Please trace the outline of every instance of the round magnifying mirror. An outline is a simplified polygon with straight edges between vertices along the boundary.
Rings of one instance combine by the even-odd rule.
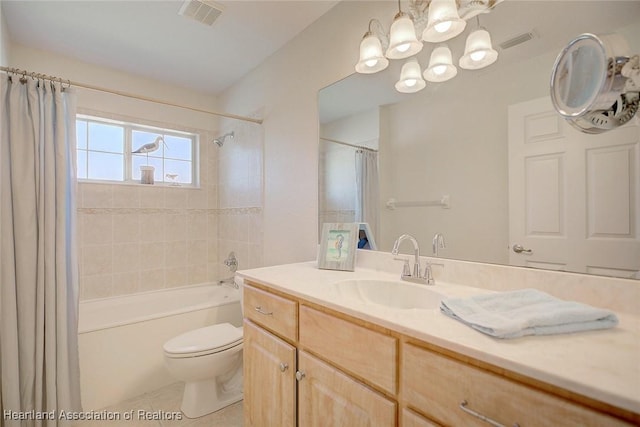
[[[557,111],[573,125],[586,132],[596,133],[611,127],[613,123],[599,124],[602,119],[593,117],[609,111],[615,112],[621,108],[621,96],[623,92],[626,79],[619,73],[622,67],[629,59],[627,42],[622,36],[615,34],[600,36],[586,33],[579,36],[568,44],[559,54],[553,68],[551,78],[551,99]]]

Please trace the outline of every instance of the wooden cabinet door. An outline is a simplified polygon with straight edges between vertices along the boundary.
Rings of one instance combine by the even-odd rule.
[[[298,370],[300,379],[298,385],[298,408],[299,426],[310,427],[396,427],[396,403],[349,377],[338,370],[303,351],[299,351],[298,358]]]
[[[244,427],[295,427],[296,401],[295,379],[296,365],[296,348],[245,319],[244,324],[243,372],[244,378]]]

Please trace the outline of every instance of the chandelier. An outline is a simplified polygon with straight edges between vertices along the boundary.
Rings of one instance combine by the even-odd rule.
[[[357,73],[369,74],[376,73],[387,68],[390,59],[408,59],[402,67],[400,77],[395,86],[399,92],[414,93],[426,87],[426,82],[444,82],[456,76],[458,68],[453,64],[451,50],[444,42],[457,36],[463,32],[469,19],[476,17],[477,29],[470,33],[466,40],[464,53],[457,63],[462,69],[475,70],[489,66],[497,60],[498,52],[492,48],[490,33],[479,25],[479,15],[490,12],[501,0],[409,0],[409,11],[404,13],[398,0],[398,11],[387,35],[380,21],[374,18],[369,21],[369,27],[361,42],[359,60],[355,67]],[[423,72],[416,56],[423,48],[425,42],[437,44],[431,53],[429,63]],[[420,41],[416,35],[421,34]]]

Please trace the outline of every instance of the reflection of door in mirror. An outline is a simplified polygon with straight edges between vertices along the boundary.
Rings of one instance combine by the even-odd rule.
[[[590,273],[629,278],[640,278],[640,247],[636,238],[640,225],[640,126],[631,124],[603,134],[587,135],[573,128],[554,111],[549,96],[509,106],[509,201],[510,245],[521,245],[524,250],[510,251],[510,264],[558,270]]]
[[[327,222],[353,222],[368,223],[372,234],[377,236],[379,203],[378,175],[377,168],[378,124],[378,108],[330,122],[321,123],[320,129],[319,184],[319,226]]]

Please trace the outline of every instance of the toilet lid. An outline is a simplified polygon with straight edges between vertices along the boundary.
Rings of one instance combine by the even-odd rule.
[[[242,342],[243,333],[241,328],[236,327],[228,323],[221,323],[193,330],[177,336],[171,339],[164,344],[163,348],[166,353],[178,355],[192,354],[213,353],[221,351],[239,344]]]

